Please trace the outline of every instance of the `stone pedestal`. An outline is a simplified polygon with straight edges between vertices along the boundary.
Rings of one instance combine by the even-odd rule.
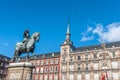
[[[31,64],[33,63],[25,62],[19,62],[17,63],[10,63],[8,67],[7,75],[6,80],[32,80],[32,69],[35,67]]]

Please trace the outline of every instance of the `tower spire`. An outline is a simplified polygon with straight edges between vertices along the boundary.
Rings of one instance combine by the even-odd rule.
[[[68,17],[68,22],[67,29],[67,33],[65,34],[70,34],[70,19]]]
[[[67,33],[65,34],[70,34],[70,25],[68,23],[67,29]]]
[[[70,21],[68,17],[68,22],[66,35],[66,40],[69,41],[70,41],[70,34],[71,36],[70,31]]]
[[[70,21],[68,17],[67,31],[66,34],[66,41],[65,39],[64,44],[73,45],[73,43],[70,38],[71,35],[70,30]]]

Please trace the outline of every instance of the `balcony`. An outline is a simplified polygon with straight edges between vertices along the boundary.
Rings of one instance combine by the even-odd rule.
[[[41,75],[43,72],[44,71],[40,71]]]
[[[60,62],[63,64],[64,64],[68,63],[65,61]]]
[[[54,71],[54,73],[58,73],[58,71]]]
[[[62,72],[67,72],[66,69],[62,69]]]
[[[72,60],[72,62],[70,59],[69,63],[73,63],[77,61],[76,60]]]

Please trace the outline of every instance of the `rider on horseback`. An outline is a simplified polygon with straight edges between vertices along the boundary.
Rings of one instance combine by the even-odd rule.
[[[27,43],[30,37],[28,28],[27,31],[26,29],[23,35],[24,39],[23,41],[25,49],[27,44]]]

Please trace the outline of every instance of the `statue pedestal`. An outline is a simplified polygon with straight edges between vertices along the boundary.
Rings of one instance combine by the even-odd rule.
[[[23,62],[19,62],[17,63],[10,63],[8,67],[7,75],[6,80],[32,80],[32,69],[35,67],[31,64],[33,63]]]

